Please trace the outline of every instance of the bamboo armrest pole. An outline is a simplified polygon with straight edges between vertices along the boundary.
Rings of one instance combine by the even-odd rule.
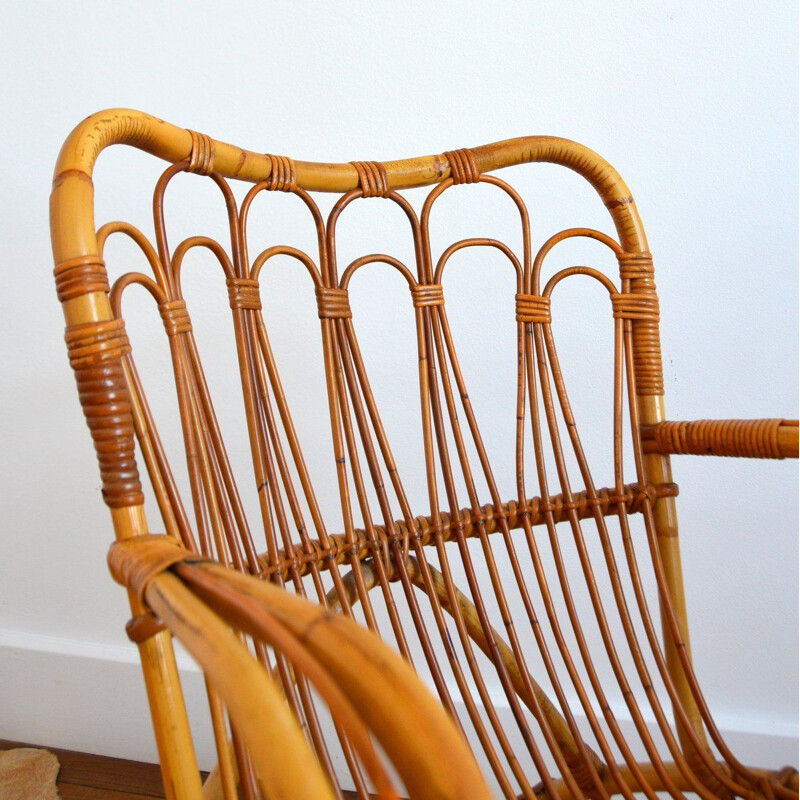
[[[800,438],[798,434],[798,420],[788,421],[784,420],[778,431],[778,447],[784,458],[798,458],[800,455]]]
[[[645,452],[668,454],[685,454],[778,459],[798,458],[798,421],[779,419],[756,419],[752,420],[720,420],[670,421],[642,427],[642,436]]]
[[[178,637],[218,688],[236,726],[247,743],[257,775],[262,796],[279,800],[332,799],[333,795],[318,762],[309,749],[299,725],[286,704],[281,693],[262,668],[225,622],[212,612],[186,588],[176,576],[164,573],[153,578],[145,591],[147,603]]]
[[[233,571],[213,562],[205,562],[178,567],[179,576],[210,606],[238,625],[248,626],[247,617],[237,615],[230,607],[218,608],[220,597],[214,590],[215,585],[231,588],[237,596],[254,601],[296,637],[340,685],[385,751],[404,783],[410,797],[423,800],[468,798],[475,800],[491,796],[468,746],[442,707],[403,659],[369,631],[350,620],[283,590],[270,583]]]
[[[187,648],[220,693],[253,758],[265,797],[328,797],[322,769],[309,749],[279,686],[230,629],[238,630],[279,651],[312,683],[350,740],[379,797],[389,800],[397,796],[386,773],[378,761],[367,730],[377,738],[411,796],[420,800],[477,800],[490,797],[473,756],[454,724],[403,658],[372,633],[349,619],[253,576],[245,575],[190,553],[166,534],[116,542],[109,550],[108,562],[112,577],[143,600]]]

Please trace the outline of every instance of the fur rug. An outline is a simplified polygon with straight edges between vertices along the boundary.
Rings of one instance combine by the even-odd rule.
[[[57,800],[60,796],[55,783],[60,767],[57,757],[46,750],[30,748],[18,748],[0,752],[0,799],[5,800]]]

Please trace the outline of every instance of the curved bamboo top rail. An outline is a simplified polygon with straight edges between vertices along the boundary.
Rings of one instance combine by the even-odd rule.
[[[95,163],[101,151],[112,144],[127,144],[174,163],[189,157],[196,134],[139,111],[127,109],[113,109],[92,114],[74,129],[63,145],[55,169],[51,199],[51,228],[55,262],[97,253],[93,212],[92,175]],[[529,162],[548,162],[562,165],[579,173],[594,187],[612,216],[623,248],[629,253],[646,252],[648,248],[645,233],[630,191],[618,173],[600,156],[585,146],[557,137],[531,136],[507,140],[470,149],[477,169],[484,172]],[[215,170],[225,177],[256,182],[269,178],[274,161],[269,155],[252,152],[230,144],[203,137]],[[430,185],[450,177],[451,167],[445,154],[381,162],[389,189],[399,189]],[[294,161],[297,185],[309,191],[344,192],[359,187],[359,170],[354,164],[334,164]]]

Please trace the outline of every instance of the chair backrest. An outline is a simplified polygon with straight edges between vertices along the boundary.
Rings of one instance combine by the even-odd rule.
[[[465,733],[501,795],[532,797],[541,788],[573,797],[662,788],[672,793],[736,787],[740,767],[717,734],[692,671],[688,646],[669,458],[647,451],[641,430],[664,419],[658,304],[652,260],[633,198],[618,174],[593,151],[565,139],[530,137],[405,161],[317,164],[245,151],[137,112],[113,111],[84,121],[64,145],[56,170],[51,210],[56,282],[68,324],[66,339],[118,537],[144,533],[143,492],[134,455],[136,437],[165,530],[188,547],[359,619],[390,642],[425,676]],[[505,422],[515,442],[513,493],[502,496],[483,434],[484,421],[473,407],[447,305],[451,303],[443,276],[458,250],[491,247],[506,260],[514,281],[504,311],[516,330],[514,347],[495,356],[514,366],[516,405]],[[335,528],[321,507],[270,342],[270,321],[262,312],[271,258],[291,257],[307,272],[319,319],[329,440],[340,505]],[[359,273],[377,262],[397,271],[406,287],[396,301],[413,317],[414,339],[397,345],[398,357],[417,362],[416,384],[405,387],[406,401],[417,405],[421,446],[417,464],[397,464],[360,346],[364,336],[348,294]],[[613,354],[608,461],[593,473],[580,441],[567,384],[551,322],[551,297],[565,279],[594,279],[604,289],[608,337]],[[214,254],[227,286],[253,470],[250,484],[236,486],[182,287],[183,258],[195,247]],[[133,284],[144,287],[156,303],[168,338],[185,448],[189,492],[180,493],[139,377],[123,322],[124,291]],[[618,238],[587,228],[566,229],[534,245],[526,203],[494,170],[538,160],[567,166],[589,180],[610,213]],[[101,148],[121,141],[171,162],[154,188],[154,241],[123,221],[94,228],[91,174]],[[496,239],[461,239],[439,253],[432,251],[430,221],[437,199],[456,185],[481,183],[512,200],[524,244],[518,252]],[[337,224],[354,203],[380,197],[402,209],[413,245],[414,263],[374,253],[345,264],[336,262]],[[169,243],[164,218],[164,195],[170,180],[186,171],[215,183],[228,214],[229,238],[223,243],[201,236]],[[248,222],[273,191],[293,194],[311,215],[318,239],[315,253],[276,244],[254,254],[248,247]],[[543,268],[547,254],[562,241],[584,236],[606,245],[619,267],[615,276],[581,265],[549,275]],[[127,273],[109,285],[102,252],[110,235],[128,235],[140,248],[151,272]],[[412,468],[425,476],[427,504],[413,508],[403,482]],[[303,715],[317,749],[324,747],[310,697],[302,700]],[[314,192],[340,194],[327,218],[319,211]],[[418,211],[401,190],[432,186]],[[254,184],[240,203],[229,185],[230,178]],[[707,732],[730,767],[721,770],[705,742]],[[248,517],[243,495],[255,495],[261,517]],[[663,638],[650,609],[654,602],[663,619]],[[478,319],[489,335],[494,321]]]

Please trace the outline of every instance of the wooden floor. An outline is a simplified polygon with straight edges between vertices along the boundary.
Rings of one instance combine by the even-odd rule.
[[[165,798],[158,765],[88,754],[41,745],[0,740],[0,750],[22,747],[37,747],[46,749],[55,754],[61,765],[58,781],[58,787],[63,800],[144,800],[148,798]]]
[[[0,750],[27,747],[46,749],[55,754],[61,765],[57,783],[62,800],[143,800],[165,797],[158,765],[78,752],[51,747],[46,745],[17,742],[0,739]],[[356,800],[356,794],[344,791],[344,800]],[[202,773],[204,779],[208,773]]]

